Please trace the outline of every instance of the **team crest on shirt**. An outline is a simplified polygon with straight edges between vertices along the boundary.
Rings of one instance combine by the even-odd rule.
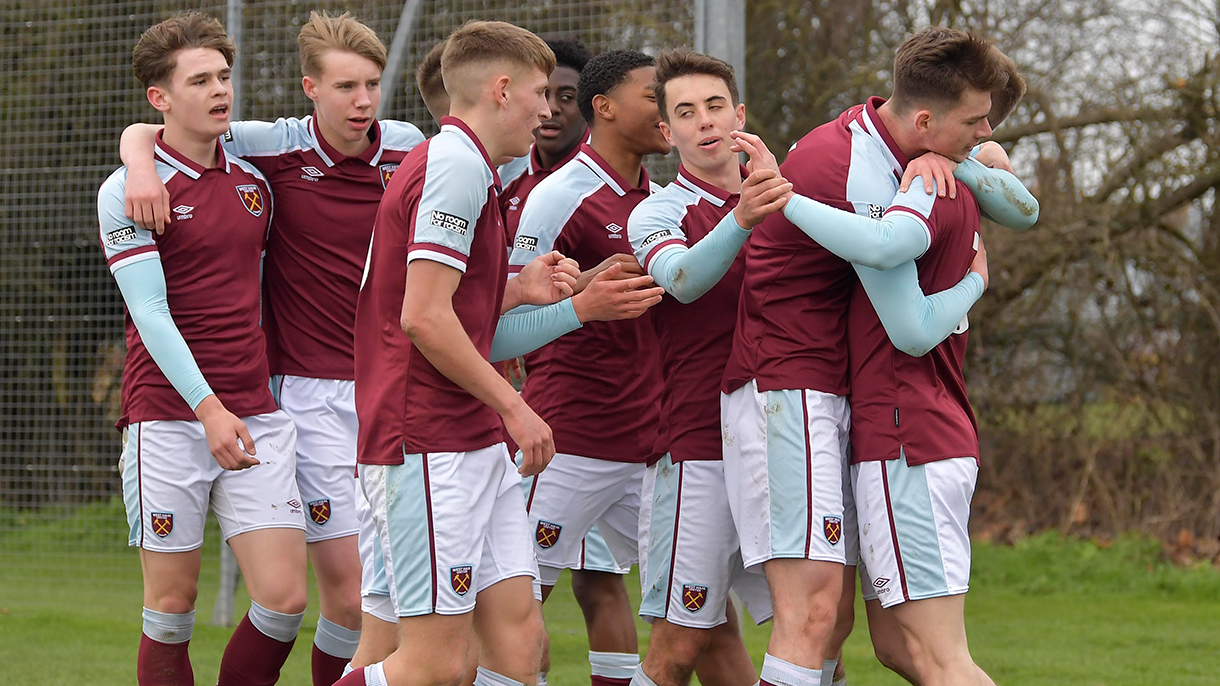
[[[328,522],[331,516],[331,502],[329,498],[307,502],[309,509],[310,517],[315,524],[322,526]]]
[[[472,565],[462,565],[460,566],[451,567],[451,585],[454,592],[459,596],[465,596],[469,591],[472,585]]]
[[[561,525],[542,520],[538,521],[535,535],[538,546],[545,549],[553,547],[557,542],[562,529]]]
[[[261,193],[261,189],[255,184],[236,185],[236,189],[245,207],[253,216],[257,217],[261,216],[264,210],[264,198]]]
[[[683,584],[682,591],[682,603],[686,610],[692,613],[697,612],[703,608],[707,598],[708,591],[708,587],[704,585],[688,584]]]
[[[163,539],[172,533],[174,524],[174,517],[173,513],[163,512],[152,512],[150,515],[150,521],[152,530],[158,537]]]
[[[842,518],[837,516],[824,516],[824,534],[827,540],[831,545],[835,545],[841,540],[842,532]]]
[[[383,190],[387,187],[390,180],[395,171],[400,167],[399,163],[387,163],[379,165],[380,176],[383,186]]]

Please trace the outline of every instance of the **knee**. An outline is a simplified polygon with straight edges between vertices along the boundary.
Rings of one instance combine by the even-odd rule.
[[[307,592],[305,588],[294,588],[278,587],[273,589],[268,593],[259,594],[265,596],[253,600],[266,609],[279,613],[292,615],[304,613],[307,603]],[[359,615],[357,615],[357,623],[359,620]]]
[[[194,610],[197,593],[193,592],[187,594],[169,594],[158,597],[152,600],[148,605],[148,609],[169,614],[185,614]]]
[[[832,646],[841,647],[851,633],[854,627],[854,620],[855,616],[853,598],[847,597],[845,601],[840,602],[838,607],[831,639]]]
[[[572,587],[573,593],[580,607],[587,611],[602,607],[615,606],[624,602],[629,602],[625,584],[620,576],[613,574],[600,572],[572,571]]]
[[[692,674],[699,659],[713,644],[717,630],[691,629],[670,624],[660,625],[655,621],[645,661],[659,673],[664,673],[672,676],[675,681],[683,682]],[[720,637],[721,642],[728,637]]]
[[[836,615],[837,605],[833,602],[815,602],[800,604],[794,604],[784,608],[776,605],[774,621],[777,627],[782,626],[786,632],[809,636],[820,634],[824,636],[832,631],[836,625]]]

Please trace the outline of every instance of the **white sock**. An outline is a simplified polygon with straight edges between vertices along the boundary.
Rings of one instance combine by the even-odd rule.
[[[760,681],[765,681],[776,686],[821,686],[821,670],[802,667],[775,657],[768,652],[765,656],[760,676]]]
[[[283,643],[295,641],[305,613],[289,614],[275,612],[263,607],[252,600],[248,615],[251,622],[262,634]]]
[[[193,610],[187,613],[177,614],[165,613],[143,608],[142,612],[143,634],[154,641],[165,644],[180,644],[189,641],[192,636],[195,614]]]
[[[389,686],[388,681],[385,675],[383,663],[377,663],[364,668],[366,686]]]
[[[838,659],[825,659],[822,667],[821,686],[833,686],[833,677],[838,665]]]
[[[341,677],[344,677],[355,670],[352,666],[351,662],[348,662],[345,666]]]
[[[322,616],[319,616],[315,633],[314,644],[324,653],[331,656],[350,660],[354,656],[359,643],[360,629],[353,630],[334,623]]]
[[[637,667],[632,677],[630,684],[630,686],[657,686],[645,673],[641,663],[641,665]]]
[[[832,682],[831,686],[848,686],[847,677],[845,673],[843,677]]]
[[[483,668],[478,666],[476,677],[474,681],[474,686],[524,686],[522,683],[502,675]]]
[[[547,672],[539,672],[537,678],[537,686],[547,686]]]
[[[640,662],[639,656],[634,653],[621,653],[589,651],[589,659],[592,675],[612,679],[632,679]]]

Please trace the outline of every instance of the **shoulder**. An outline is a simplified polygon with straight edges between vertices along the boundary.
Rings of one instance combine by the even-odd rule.
[[[491,183],[491,170],[480,153],[469,145],[458,135],[443,130],[428,141],[426,168],[426,174],[443,173],[462,174],[469,181],[471,175],[476,175]]]
[[[382,146],[387,149],[401,151],[408,151],[425,141],[425,137],[418,127],[409,122],[394,120],[379,121],[383,140]]]
[[[699,198],[696,194],[676,183],[671,183],[640,202],[631,213],[630,220],[633,223],[640,221],[652,222],[669,220],[676,223],[681,221],[687,212],[689,207],[697,203]]]
[[[501,180],[502,185],[506,188],[524,176],[530,165],[530,155],[515,158],[497,168],[497,172]]]
[[[256,180],[264,184],[269,186],[269,183],[264,174],[255,166],[249,162],[238,157],[232,157],[229,161],[232,166],[251,176]]]
[[[313,140],[310,128],[310,117],[300,119],[295,118],[279,118],[273,122],[259,121],[244,121],[232,122],[229,129],[222,137],[222,144],[234,146],[242,155],[273,155],[313,148]]]
[[[561,167],[539,183],[531,193],[527,201],[527,207],[531,205],[536,206],[558,202],[574,206],[584,198],[601,188],[605,183],[584,164],[575,161]]]

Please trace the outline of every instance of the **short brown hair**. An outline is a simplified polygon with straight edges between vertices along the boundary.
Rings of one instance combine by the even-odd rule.
[[[328,49],[353,53],[374,62],[380,70],[384,70],[387,62],[387,49],[373,30],[346,12],[336,16],[325,12],[311,11],[309,19],[302,27],[297,38],[302,74],[317,77],[322,71],[322,56]]]
[[[733,107],[739,103],[739,95],[733,67],[720,59],[684,48],[665,50],[656,59],[656,70],[655,97],[662,118],[668,122],[669,118],[667,108],[665,85],[670,81],[680,77],[694,75],[708,75],[723,80],[728,89]]]
[[[453,81],[452,74],[465,67],[502,61],[507,61],[520,66],[534,67],[549,76],[556,66],[555,54],[542,39],[525,29],[505,22],[493,21],[470,21],[452,32],[446,40],[441,58],[442,75],[447,93],[454,99],[466,84]]]
[[[151,27],[142,34],[133,51],[133,71],[135,76],[145,88],[163,85],[172,75],[177,65],[176,54],[183,49],[200,48],[215,49],[223,55],[228,65],[232,66],[236,52],[234,44],[228,37],[222,24],[213,18],[196,10],[173,16]]]
[[[447,41],[443,39],[432,47],[416,68],[416,81],[421,97],[426,101],[431,101],[437,97],[446,94],[442,77],[441,58]]]
[[[978,35],[944,27],[928,27],[909,38],[899,47],[894,62],[894,89],[892,100],[897,110],[907,110],[914,106],[956,104],[967,89],[993,93],[1002,90],[1008,78],[1008,70],[1000,58],[1002,54],[986,39]]]
[[[1004,86],[998,90],[992,92],[992,105],[988,117],[989,124],[993,129],[998,126],[1010,115],[1026,92],[1027,88],[1026,80],[1010,57],[995,49],[1008,74],[1007,80]]]

